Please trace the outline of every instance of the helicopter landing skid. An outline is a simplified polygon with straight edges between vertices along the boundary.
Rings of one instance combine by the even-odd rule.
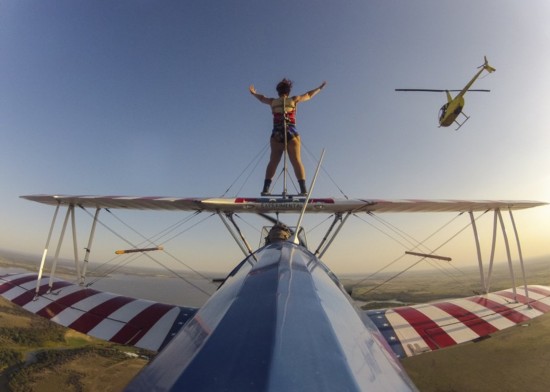
[[[463,112],[459,113],[464,116],[464,118],[462,122],[459,122],[456,118],[454,122],[459,126],[454,130],[456,131],[460,129],[462,125],[463,125],[471,118],[468,116]]]

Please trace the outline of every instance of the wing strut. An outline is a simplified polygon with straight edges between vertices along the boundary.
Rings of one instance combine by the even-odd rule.
[[[99,213],[101,208],[97,207],[94,216],[87,247],[86,247],[85,251],[85,256],[83,262],[83,267],[81,276],[79,278],[79,282],[81,286],[84,285],[86,277],[87,268],[91,251],[92,243],[94,238],[96,226],[98,218]],[[80,208],[84,209],[83,207]]]
[[[516,226],[512,211],[510,208],[509,211],[510,218],[513,228],[516,240],[518,254],[521,267],[523,280],[524,284],[525,295],[528,301],[527,303],[529,307],[530,308],[531,308],[529,294],[527,287],[527,284],[523,257],[520,242]]]
[[[71,210],[74,210],[74,204],[70,204],[67,209],[61,232],[55,254],[50,274],[49,283],[49,288],[48,292],[51,292],[53,286],[53,282],[59,256],[61,248],[64,238],[67,225]]]
[[[320,260],[324,254],[328,249],[336,237],[346,221],[351,214],[351,212],[347,212],[346,216],[342,220],[342,213],[337,213],[333,222],[329,228],[325,236],[315,252],[315,254]],[[339,219],[340,223],[330,238],[327,244],[323,247],[324,242],[325,242]]]
[[[469,211],[470,218],[475,240],[478,260],[481,285],[484,292],[489,293],[492,276],[496,245],[497,233],[497,228],[499,225],[503,236],[504,245],[507,257],[510,277],[512,281],[512,288],[514,301],[518,302],[516,284],[516,279],[512,262],[510,246],[503,217],[500,208],[494,208],[492,243],[488,272],[485,278],[482,258],[481,254],[479,238],[473,212]],[[530,301],[527,285],[524,263],[519,236],[511,208],[509,210],[510,220],[513,228],[521,270],[524,288],[528,306]]]
[[[468,211],[469,214],[474,235],[475,241],[478,260],[479,269],[481,285],[484,292],[488,294],[488,289],[485,280],[481,251],[478,233],[476,223],[474,218],[473,211]]]
[[[242,233],[242,232],[236,223],[233,218],[233,213],[230,212],[223,214],[218,210],[218,215],[226,227],[245,256],[253,255],[253,251]],[[228,222],[228,219],[232,223],[235,229],[232,229]],[[235,230],[239,234],[239,238],[235,233]]]
[[[58,212],[60,207],[60,203],[58,203],[55,210],[52,220],[45,247],[43,253],[40,265],[37,279],[35,295],[34,300],[38,299],[41,277],[42,279],[43,270],[49,246],[55,224]]]
[[[505,228],[504,223],[500,209],[496,209],[495,212],[498,216],[504,240],[508,263],[510,274],[512,281],[513,292],[515,301],[517,302],[517,298],[516,283],[515,276],[512,264],[510,249],[508,238]]]

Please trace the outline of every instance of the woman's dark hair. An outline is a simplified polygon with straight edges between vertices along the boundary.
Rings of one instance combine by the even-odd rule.
[[[278,93],[279,96],[286,95],[284,94],[289,95],[292,88],[292,84],[293,84],[291,80],[285,78],[277,84],[276,89]]]

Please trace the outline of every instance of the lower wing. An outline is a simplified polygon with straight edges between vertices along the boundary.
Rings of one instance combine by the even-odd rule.
[[[121,344],[130,345],[154,351],[160,351],[198,309],[187,308],[127,297],[95,290],[55,278],[50,289],[48,277],[43,277],[37,286],[37,274],[26,273],[24,274],[0,274],[0,295],[24,309],[62,325],[83,333],[105,340]]]
[[[482,338],[500,330],[523,323],[550,311],[550,286],[531,285],[518,287],[514,295],[514,289],[510,289],[473,297],[381,310],[365,311],[382,333],[387,342],[398,357],[406,357]]]

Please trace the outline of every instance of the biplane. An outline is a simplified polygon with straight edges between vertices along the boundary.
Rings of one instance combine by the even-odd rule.
[[[519,210],[540,206],[546,203],[530,201],[398,200],[321,198],[286,196],[221,198],[31,195],[22,198],[55,207],[54,213],[38,273],[8,274],[0,273],[0,294],[17,305],[62,325],[105,340],[157,351],[158,355],[127,386],[126,391],[371,391],[415,391],[415,387],[399,363],[398,359],[474,340],[534,318],[550,310],[550,287],[521,285],[517,288],[512,267],[513,288],[489,293],[493,256],[488,274],[484,273],[474,215],[481,212],[494,211],[494,237],[501,226],[509,260],[512,264],[503,214],[508,212],[518,246],[519,262],[524,265],[513,213]],[[416,213],[461,212],[470,217],[478,252],[483,293],[473,297],[366,312],[357,306],[338,279],[321,259],[349,217],[364,214],[382,214],[391,212]],[[168,211],[218,214],[245,255],[202,307],[186,307],[158,303],[95,290],[86,285],[86,271],[99,212],[108,209]],[[75,250],[75,279],[71,282],[54,277],[59,251],[69,221],[75,231],[75,215],[78,208],[95,212],[84,259],[80,261]],[[282,224],[278,219],[281,214],[305,214],[333,214],[333,221],[316,250],[310,249],[301,236],[301,223],[292,228]],[[276,214],[277,218],[263,245],[257,250],[252,249],[233,218],[235,214]],[[50,241],[61,209],[66,209],[57,249],[47,277],[44,273]],[[410,250],[417,257],[437,257]],[[146,253],[156,248],[134,249]],[[73,247],[77,245],[73,234]]]
[[[489,65],[486,57],[484,57],[484,63],[479,67],[480,69],[462,90],[422,89],[397,89],[394,91],[417,92],[446,92],[447,101],[440,109],[438,116],[440,127],[448,127],[454,123],[457,124],[457,131],[470,117],[463,112],[463,108],[465,104],[464,96],[468,91],[485,92],[490,92],[490,90],[482,89],[470,89],[474,82],[477,80],[484,70],[490,73],[494,72],[496,69]],[[460,92],[454,97],[449,92],[456,92]],[[457,120],[459,114],[463,116],[462,121]]]

